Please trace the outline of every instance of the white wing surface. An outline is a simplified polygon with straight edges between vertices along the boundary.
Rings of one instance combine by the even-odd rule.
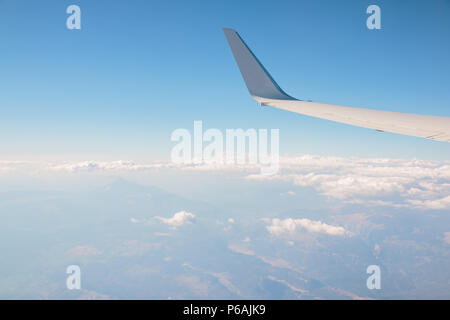
[[[250,94],[263,106],[270,106],[305,115],[333,121],[377,130],[419,137],[446,142],[450,142],[450,117],[411,114],[370,109],[340,106],[299,100],[288,95],[281,89],[238,34],[233,29],[224,28],[224,32],[233,54]]]

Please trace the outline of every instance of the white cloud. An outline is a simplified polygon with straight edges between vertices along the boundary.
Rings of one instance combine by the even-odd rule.
[[[286,195],[290,196],[294,196],[296,193],[293,191],[288,191],[284,193],[280,193],[281,196],[285,196]]]
[[[50,165],[50,169],[58,171],[65,171],[73,173],[80,172],[108,171],[135,171],[152,169],[156,169],[166,167],[173,167],[173,165],[166,163],[142,164],[138,164],[132,161],[117,160],[119,161],[111,161],[107,162],[97,161],[86,161],[71,163],[66,163],[55,165]]]
[[[135,224],[139,222],[139,220],[135,218],[131,217],[133,218],[130,218],[130,222]]]
[[[234,244],[229,244],[228,247],[230,250],[235,252],[238,253],[246,255],[250,255],[252,256],[256,254],[254,251],[238,245]]]
[[[348,235],[348,233],[343,227],[330,225],[324,223],[320,221],[316,221],[303,218],[304,219],[293,219],[289,218],[282,220],[275,218],[270,225],[266,227],[270,234],[278,237],[283,236],[287,234],[293,234],[299,232],[298,227],[309,232],[316,233],[320,233],[337,236],[341,236]]]
[[[195,215],[189,212],[185,211],[182,211],[175,213],[173,217],[169,218],[159,217],[155,217],[164,223],[169,225],[173,228],[176,228],[181,226],[187,223],[191,223],[191,222],[195,217]]]
[[[270,176],[250,175],[246,178],[257,181],[286,181],[298,186],[314,188],[318,192],[331,198],[338,199],[346,203],[361,204],[373,206],[379,205],[384,206],[418,208],[423,209],[441,209],[450,208],[450,165],[448,161],[434,161],[380,158],[370,158],[366,159],[358,158],[329,157],[307,155],[299,157],[280,158],[280,169],[278,174]]]
[[[381,206],[402,207],[437,210],[450,208],[450,201],[447,197],[450,193],[450,161],[438,161],[411,159],[371,158],[340,157],[305,155],[296,157],[280,157],[280,169],[276,175],[260,175],[260,166],[256,164],[244,164],[240,165],[228,164],[175,164],[168,162],[163,162],[142,164],[127,160],[109,161],[89,161],[54,163],[18,161],[6,161],[0,162],[0,174],[39,173],[43,171],[52,172],[64,172],[72,174],[81,173],[123,173],[141,171],[176,170],[199,171],[215,171],[235,174],[244,178],[256,181],[282,181],[290,183],[294,186],[313,187],[317,192],[330,198],[337,199],[345,203],[355,204],[359,203],[368,206]],[[288,191],[280,195],[294,195],[294,191]]]
[[[450,208],[450,196],[447,196],[442,198],[430,200],[418,200],[410,199],[406,200],[408,203],[418,208],[425,209],[443,209]]]

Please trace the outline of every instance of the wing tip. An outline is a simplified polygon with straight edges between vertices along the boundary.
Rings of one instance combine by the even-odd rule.
[[[287,94],[281,89],[262,64],[246,44],[237,31],[231,28],[222,27],[230,47],[244,80],[250,94],[257,100],[266,99],[295,100],[296,99]]]
[[[225,32],[236,32],[236,30],[231,28],[226,27],[222,27],[222,30]]]

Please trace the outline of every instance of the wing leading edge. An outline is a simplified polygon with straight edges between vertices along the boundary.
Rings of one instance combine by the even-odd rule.
[[[224,28],[224,32],[233,54],[250,94],[262,105],[269,106],[305,115],[366,128],[430,139],[439,141],[450,142],[450,117],[422,115],[342,106],[298,100],[290,96],[283,91],[237,33],[233,29]]]

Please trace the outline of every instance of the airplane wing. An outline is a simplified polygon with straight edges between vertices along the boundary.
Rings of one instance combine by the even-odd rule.
[[[305,115],[366,128],[441,141],[450,142],[450,117],[422,115],[343,106],[333,105],[299,100],[288,95],[281,89],[245,43],[236,31],[224,27],[224,32],[238,66],[248,89],[253,98],[259,102],[261,106],[270,106]]]

